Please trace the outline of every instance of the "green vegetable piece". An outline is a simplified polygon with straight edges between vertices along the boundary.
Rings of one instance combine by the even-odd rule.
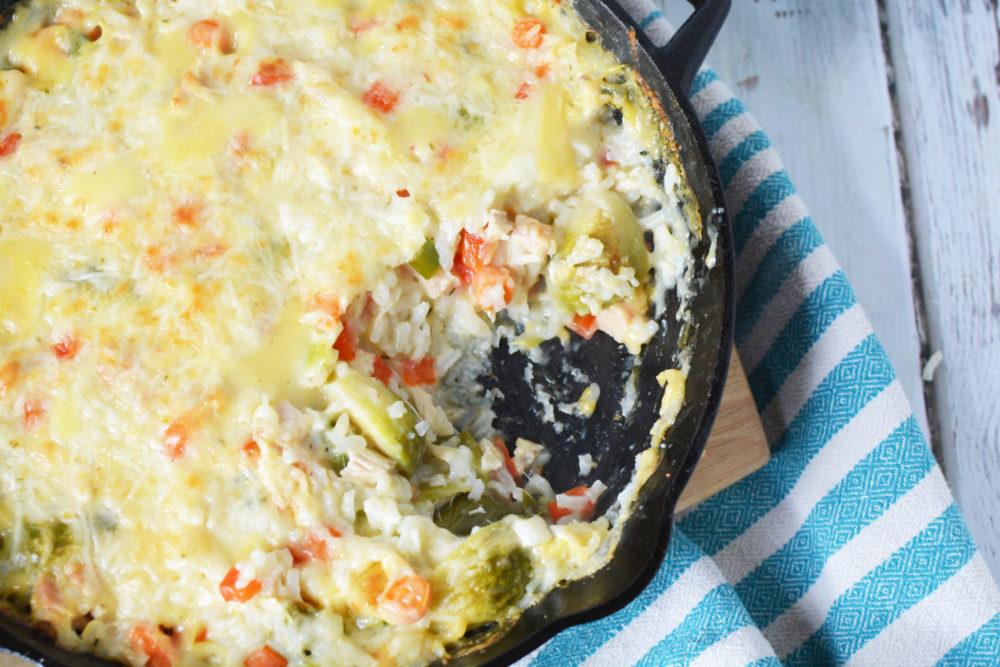
[[[473,528],[485,526],[500,520],[505,516],[511,513],[512,507],[485,492],[477,501],[472,500],[469,495],[464,493],[456,496],[446,503],[435,510],[433,519],[436,525],[445,528],[458,535],[469,535]]]
[[[53,550],[55,551],[73,545],[73,535],[72,528],[65,521],[56,521],[52,527]]]
[[[66,40],[67,55],[74,56],[79,54],[84,45],[91,43],[86,35],[79,31],[70,29],[68,32]]]
[[[349,457],[345,454],[339,453],[341,454],[331,454],[328,458],[328,462],[332,469],[339,474],[349,463]]]
[[[22,526],[22,533],[19,547],[21,552],[26,558],[28,562],[34,565],[44,565],[63,551],[75,544],[72,528],[66,522],[59,520],[43,523],[36,523],[24,519]]]
[[[362,537],[372,537],[377,536],[381,533],[370,522],[364,510],[360,510],[356,513],[353,525],[355,534]]]
[[[472,490],[466,479],[459,479],[451,474],[451,467],[442,460],[435,457],[428,457],[426,473],[417,483],[420,498],[435,504]],[[471,468],[476,471],[477,477],[485,482],[488,476],[481,468],[482,451],[479,444],[473,436],[466,431],[462,431],[459,435],[459,442],[456,447],[465,446],[471,451]],[[437,475],[442,476],[449,481],[442,485],[431,486],[427,481]]]
[[[325,390],[329,400],[344,406],[351,421],[375,447],[396,461],[399,468],[407,475],[412,473],[422,457],[426,444],[424,438],[417,433],[416,428],[420,418],[414,408],[400,398],[379,381],[343,364],[339,364],[336,379],[326,385]],[[398,417],[391,417],[390,413],[400,409],[403,413]]]
[[[437,273],[440,268],[440,260],[433,239],[427,239],[409,263],[412,268],[425,279],[430,279]]]
[[[598,259],[587,262],[582,266],[606,267],[616,274],[626,267],[632,268],[637,279],[642,284],[649,280],[650,259],[642,229],[634,212],[621,196],[611,191],[604,191],[589,195],[561,226],[561,233],[556,258],[566,260],[582,240],[589,237],[601,241],[604,252]],[[560,279],[554,276],[549,276],[556,297],[568,309],[575,312],[586,312],[582,298],[584,294],[579,281],[575,279],[575,271]]]
[[[485,527],[470,536],[435,569],[433,587],[442,592],[439,605],[444,611],[464,616],[471,627],[491,621],[502,623],[515,617],[518,612],[516,605],[525,595],[533,574],[532,558],[520,545],[508,521],[501,521]]]

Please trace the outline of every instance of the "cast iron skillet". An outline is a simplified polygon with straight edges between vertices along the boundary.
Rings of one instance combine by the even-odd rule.
[[[660,333],[646,345],[638,362],[601,332],[588,342],[574,336],[568,351],[551,342],[551,362],[532,367],[535,383],[524,381],[527,359],[502,345],[493,353],[491,374],[481,379],[486,387],[499,390],[494,406],[500,431],[548,444],[553,456],[545,471],[557,492],[599,479],[608,486],[597,512],[603,512],[631,479],[637,454],[650,446],[649,430],[656,418],[662,392],[654,377],[663,369],[677,367],[680,349],[692,353],[684,405],[661,445],[659,465],[639,493],[636,505],[624,524],[619,545],[607,565],[593,575],[554,590],[502,634],[487,628],[454,648],[458,654],[448,665],[502,665],[514,662],[566,627],[600,618],[622,608],[645,588],[660,566],[668,544],[676,502],[702,452],[718,408],[729,364],[734,310],[731,231],[724,210],[720,180],[688,97],[694,76],[728,12],[731,0],[689,0],[696,10],[664,48],[655,47],[625,11],[612,0],[574,0],[575,9],[605,47],[638,72],[665,115],[683,167],[701,213],[705,231],[695,249],[689,327],[678,321],[676,298],[659,318]],[[47,635],[0,614],[0,646],[45,664],[73,667],[106,667],[111,664],[93,656],[70,653],[56,647]],[[533,400],[541,386],[558,402],[574,402],[591,380],[602,386],[595,414],[587,419],[559,414],[563,429],[557,433]],[[625,381],[638,363],[638,389],[634,409],[621,415]],[[579,477],[578,455],[590,452],[597,465],[585,479]],[[0,0],[0,24],[16,2]],[[582,370],[587,381],[566,369]]]

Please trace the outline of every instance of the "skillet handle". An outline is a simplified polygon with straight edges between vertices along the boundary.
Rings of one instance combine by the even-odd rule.
[[[720,29],[730,9],[731,0],[689,0],[696,9],[676,32],[667,44],[659,49],[657,55],[657,64],[667,80],[676,90],[688,97],[696,74]]]

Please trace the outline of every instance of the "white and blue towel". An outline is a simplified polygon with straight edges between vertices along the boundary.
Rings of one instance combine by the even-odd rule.
[[[737,311],[735,338],[773,452],[766,467],[680,517],[667,557],[651,585],[627,607],[607,618],[562,632],[517,665],[547,667],[578,665],[927,665],[1000,665],[1000,593],[973,541],[917,423],[892,368],[846,278],[814,226],[786,171],[759,125],[714,73],[704,69],[693,84],[692,99],[720,170],[735,238]],[[657,45],[667,42],[671,28],[649,0],[622,2]]]

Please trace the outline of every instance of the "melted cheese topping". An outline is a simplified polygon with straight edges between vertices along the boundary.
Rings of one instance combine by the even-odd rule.
[[[544,449],[527,442],[514,461],[492,442],[489,430],[462,422],[437,401],[437,383],[493,339],[493,319],[500,310],[523,327],[519,345],[601,329],[636,352],[657,330],[648,308],[686,272],[689,225],[677,203],[683,180],[657,139],[662,131],[630,73],[590,40],[568,2],[517,2],[308,0],[270,3],[47,0],[22,8],[0,38],[0,190],[5,210],[0,236],[0,591],[9,609],[49,628],[61,644],[132,664],[416,664],[442,658],[466,632],[498,620],[502,625],[561,581],[590,572],[609,551],[609,520],[590,517],[601,486],[557,494],[536,474],[523,490],[515,481],[544,464]]]

